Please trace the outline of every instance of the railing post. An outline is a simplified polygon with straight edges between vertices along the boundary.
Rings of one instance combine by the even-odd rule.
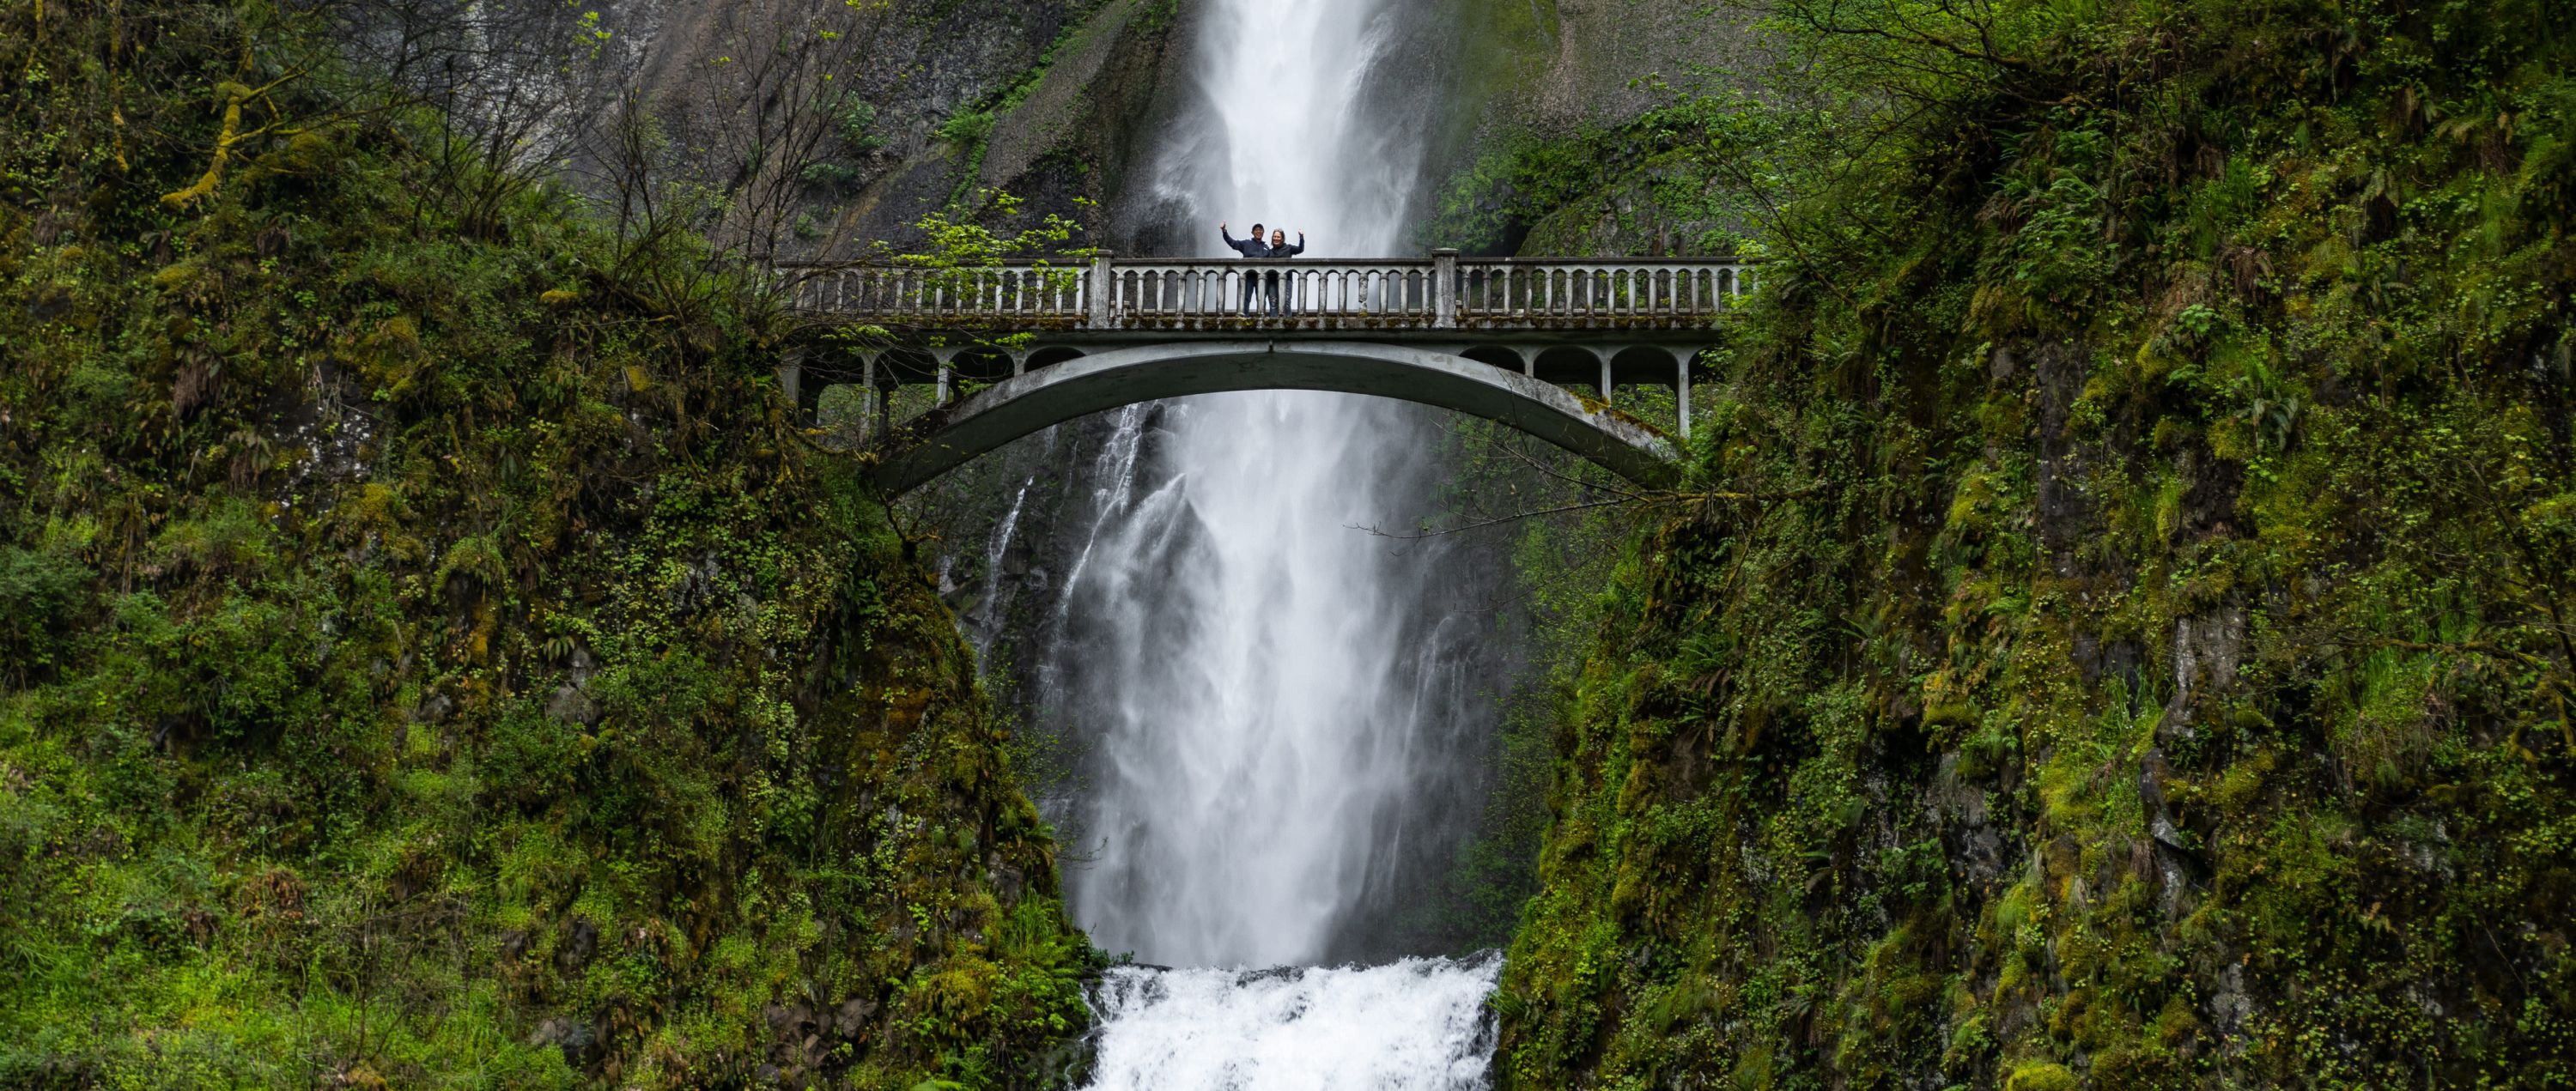
[[[1112,300],[1116,291],[1112,255],[1109,251],[1103,250],[1095,253],[1090,274],[1088,305],[1087,328],[1101,331],[1112,328],[1113,315]]]
[[[1451,329],[1457,326],[1457,296],[1458,250],[1454,248],[1433,249],[1433,272],[1435,283],[1433,290],[1434,328]]]

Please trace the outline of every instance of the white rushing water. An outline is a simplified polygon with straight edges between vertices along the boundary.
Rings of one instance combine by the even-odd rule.
[[[1489,955],[1469,963],[1413,958],[1378,967],[1263,971],[1118,969],[1095,992],[1094,1004],[1106,1027],[1099,1038],[1094,1087],[1104,1091],[1162,1091],[1221,1087],[1235,1091],[1328,1091],[1347,1088],[1458,1091],[1483,1087],[1495,1029],[1480,1007],[1499,970],[1500,957]]]
[[[1105,948],[1175,965],[1264,966],[1322,961],[1354,904],[1384,886],[1407,833],[1403,803],[1423,771],[1402,634],[1406,596],[1389,541],[1354,528],[1402,520],[1426,437],[1402,408],[1365,398],[1305,391],[1206,396],[1172,404],[1161,454],[1170,476],[1143,488],[1107,481],[1104,520],[1069,579],[1067,601],[1097,638],[1079,644],[1083,672],[1104,681],[1090,740],[1098,756],[1083,822],[1095,858],[1069,878],[1075,915]],[[1222,255],[1219,220],[1241,235],[1256,221],[1306,235],[1311,254],[1385,255],[1399,250],[1420,163],[1417,134],[1389,134],[1360,100],[1366,75],[1396,30],[1389,0],[1210,0],[1200,48],[1203,106],[1167,150],[1162,188],[1199,213],[1205,254]]]
[[[1425,464],[1434,429],[1424,411],[1356,396],[1284,391],[1209,396],[1127,409],[1087,468],[1094,522],[1070,542],[1043,700],[1086,744],[1086,781],[1074,807],[1067,884],[1073,914],[1102,947],[1184,969],[1119,968],[1095,989],[1098,1089],[1481,1088],[1493,1027],[1484,1007],[1501,960],[1412,958],[1374,967],[1295,968],[1343,958],[1363,916],[1385,917],[1462,818],[1453,805],[1460,724],[1475,723],[1472,679],[1443,651],[1477,639],[1427,592],[1429,555],[1356,528],[1402,524],[1418,515],[1437,473]],[[1255,221],[1305,235],[1310,256],[1400,254],[1420,172],[1423,89],[1370,99],[1370,74],[1397,39],[1402,0],[1204,0],[1199,48],[1201,107],[1166,136],[1159,197],[1195,212],[1202,256],[1230,256],[1216,236],[1220,219],[1242,236]]]

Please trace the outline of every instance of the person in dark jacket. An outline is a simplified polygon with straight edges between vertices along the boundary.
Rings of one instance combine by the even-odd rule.
[[[1220,222],[1220,233],[1226,244],[1247,259],[1263,259],[1269,256],[1269,246],[1262,237],[1263,225],[1255,223],[1246,239],[1238,240],[1231,236],[1226,223]],[[1255,306],[1255,286],[1260,277],[1259,273],[1247,270],[1242,277],[1241,308],[1247,314],[1253,313]]]
[[[1289,259],[1301,254],[1305,248],[1303,231],[1298,234],[1298,243],[1292,246],[1287,243],[1285,230],[1273,231],[1264,256],[1271,259]],[[1274,269],[1265,275],[1269,314],[1281,315],[1280,283],[1281,274]],[[1290,273],[1287,313],[1294,315],[1296,287],[1294,275]]]

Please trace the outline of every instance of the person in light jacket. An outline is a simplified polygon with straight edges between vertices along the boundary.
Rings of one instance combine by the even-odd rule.
[[[1297,244],[1288,245],[1285,230],[1273,230],[1265,256],[1271,259],[1289,259],[1301,254],[1305,248],[1303,232],[1299,232]],[[1273,270],[1264,273],[1269,313],[1275,316],[1282,314],[1280,272]],[[1290,273],[1288,288],[1289,297],[1286,313],[1293,315],[1295,311],[1296,282]]]
[[[1262,238],[1263,224],[1253,224],[1248,238],[1238,240],[1231,236],[1226,223],[1220,222],[1220,233],[1226,244],[1247,259],[1263,259],[1269,257],[1270,245]],[[1241,308],[1245,314],[1253,313],[1255,306],[1255,285],[1260,273],[1248,270],[1242,276]]]

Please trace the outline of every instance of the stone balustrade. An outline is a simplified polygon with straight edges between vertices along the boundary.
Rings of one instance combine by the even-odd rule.
[[[1346,336],[1359,331],[1418,330],[1560,331],[1685,329],[1705,326],[1753,285],[1751,263],[1735,258],[1464,258],[1444,249],[1425,259],[1249,261],[1090,258],[1061,264],[1041,261],[945,268],[898,265],[781,265],[780,270],[798,278],[794,305],[804,312],[893,327],[1126,332],[1312,331]]]

